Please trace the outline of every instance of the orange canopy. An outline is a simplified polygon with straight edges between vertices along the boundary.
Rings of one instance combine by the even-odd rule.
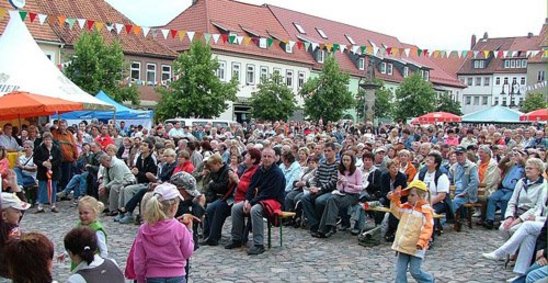
[[[83,104],[78,102],[73,102],[61,99],[19,91],[15,91],[0,97],[0,120],[4,120],[18,118],[22,118],[42,116],[52,115],[57,113],[61,113],[79,110],[83,110]]]
[[[539,121],[548,121],[548,109],[544,108],[543,109],[539,109],[522,115],[520,117],[520,121],[538,122]]]

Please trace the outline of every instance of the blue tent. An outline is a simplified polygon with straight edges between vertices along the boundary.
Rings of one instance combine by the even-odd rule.
[[[518,118],[524,113],[503,106],[497,105],[499,106],[492,107],[462,116],[462,123],[523,123]]]
[[[102,101],[114,106],[116,111],[78,111],[65,113],[60,115],[62,119],[71,120],[82,120],[91,119],[106,120],[113,119],[115,115],[116,120],[152,120],[153,116],[153,111],[134,110],[123,105],[115,101],[102,91],[100,91],[95,97]]]

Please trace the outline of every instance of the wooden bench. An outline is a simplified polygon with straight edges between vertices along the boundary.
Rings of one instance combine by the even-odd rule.
[[[279,237],[280,247],[284,246],[283,245],[283,219],[292,218],[296,216],[296,212],[289,212],[283,211],[279,213],[276,215],[278,221],[279,227],[279,232],[280,236]],[[271,241],[271,233],[273,225],[274,224],[267,220],[268,230],[268,246],[269,250],[272,246]]]
[[[389,213],[390,211],[390,209],[386,207],[382,206],[378,206],[374,207],[371,207],[365,210],[367,211],[382,212]],[[438,214],[434,213],[433,216],[435,219],[439,219],[445,217],[445,214]]]
[[[468,202],[470,203],[465,203],[463,206],[466,210],[468,226],[471,230],[473,227],[472,220],[472,216],[476,207],[483,209],[487,202],[478,200],[479,201],[474,203]],[[478,199],[483,196],[485,195],[486,191],[484,186],[482,186],[478,188]],[[455,196],[455,191],[456,189],[454,185],[450,185],[450,195],[453,200]],[[456,211],[454,216],[458,219],[460,216]]]

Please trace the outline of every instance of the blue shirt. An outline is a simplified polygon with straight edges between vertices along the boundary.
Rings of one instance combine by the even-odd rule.
[[[509,169],[504,178],[502,181],[502,187],[508,190],[514,190],[515,186],[520,179],[524,177],[524,167],[518,164],[515,164]]]
[[[463,164],[457,163],[453,165],[452,170],[450,170],[449,175],[450,182],[455,185],[455,195],[465,194],[469,197],[471,202],[477,202],[477,194],[479,183],[479,178],[478,169],[477,165],[468,160]]]

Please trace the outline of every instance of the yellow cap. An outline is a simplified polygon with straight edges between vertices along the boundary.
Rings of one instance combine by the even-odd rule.
[[[408,187],[404,189],[404,191],[407,190],[413,189],[413,188],[426,192],[428,191],[427,185],[422,181],[418,180],[414,180],[410,183],[409,183]]]

